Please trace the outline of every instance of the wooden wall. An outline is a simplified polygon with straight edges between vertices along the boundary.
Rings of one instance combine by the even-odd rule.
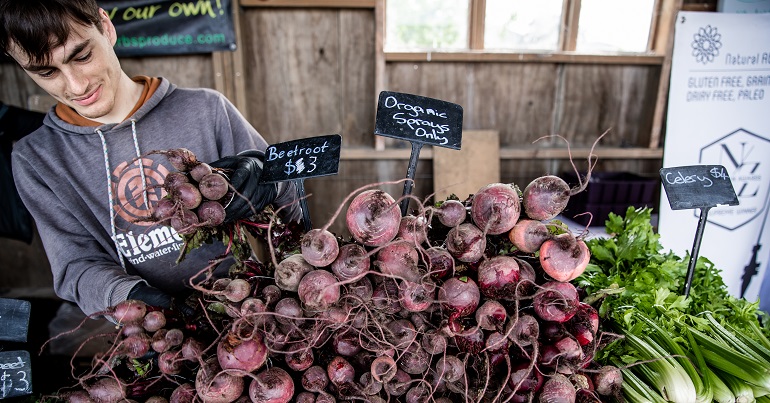
[[[537,176],[571,169],[564,158],[527,158],[517,154],[519,150],[565,148],[564,140],[551,137],[532,143],[543,136],[560,134],[575,148],[587,149],[604,131],[608,131],[599,146],[618,149],[649,146],[662,72],[662,63],[596,63],[477,61],[434,62],[430,61],[383,61],[374,8],[241,7],[238,11],[239,48],[235,53],[121,59],[129,75],[141,74],[167,77],[178,85],[216,88],[229,96],[270,143],[337,132],[343,137],[343,158],[338,176],[310,179],[305,182],[313,225],[325,225],[345,197],[353,190],[368,183],[400,180],[406,175],[409,145],[394,139],[375,139],[373,132],[378,90],[387,90],[423,95],[463,105],[465,130],[498,130],[501,146],[508,152],[501,162],[501,180],[522,185]],[[0,238],[0,287],[49,287],[50,275],[38,238],[30,246]],[[50,101],[14,63],[0,63],[0,100],[12,105],[45,109]],[[617,156],[600,160],[597,169],[655,175],[661,164],[655,154],[636,158]],[[418,165],[414,195],[423,198],[431,193],[433,173],[429,146]],[[330,229],[342,235],[344,217],[337,217]],[[400,195],[403,184],[385,186],[393,195]],[[577,161],[581,170],[586,166],[582,156]],[[716,2],[684,2],[708,6]],[[29,99],[39,100],[35,106],[28,103]]]

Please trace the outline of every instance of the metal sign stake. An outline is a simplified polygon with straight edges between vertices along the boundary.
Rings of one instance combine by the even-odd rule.
[[[304,231],[309,232],[313,227],[312,226],[311,220],[309,212],[307,205],[306,195],[304,185],[304,180],[301,179],[293,181],[296,184],[299,201],[303,216]]]
[[[408,196],[412,193],[413,186],[416,173],[416,168],[418,161],[420,152],[422,147],[422,143],[411,142],[411,154],[406,176],[408,180],[404,182],[403,199],[401,202],[401,210],[402,216],[406,216],[410,199]]]
[[[685,297],[689,296],[695,268],[704,231],[707,220],[708,213],[711,207],[704,207],[700,209],[700,215],[692,249],[688,266],[688,270],[686,279],[684,295]]]

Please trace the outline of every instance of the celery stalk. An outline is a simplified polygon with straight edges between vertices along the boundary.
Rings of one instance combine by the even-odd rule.
[[[735,397],[735,403],[751,403],[755,402],[755,397],[751,385],[740,379],[728,373],[715,371],[733,393]]]
[[[712,389],[714,402],[719,403],[736,403],[736,398],[734,394],[720,377],[715,374],[713,370],[707,366],[703,369],[704,375],[704,382],[710,383]]]
[[[688,374],[676,360],[653,340],[647,336],[638,336],[626,332],[626,341],[646,361],[633,367],[636,371],[666,399],[674,403],[683,402],[691,403],[696,401],[697,396],[694,384]]]

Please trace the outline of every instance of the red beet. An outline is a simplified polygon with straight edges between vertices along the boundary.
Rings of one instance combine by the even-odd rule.
[[[512,229],[518,220],[521,208],[518,194],[511,184],[493,183],[483,187],[473,195],[471,205],[471,219],[476,226],[487,234],[496,235],[504,233]]]
[[[358,242],[366,246],[382,246],[394,239],[398,232],[401,218],[401,213],[393,197],[381,190],[371,189],[360,193],[351,201],[346,214],[346,220],[347,226],[353,238]]]

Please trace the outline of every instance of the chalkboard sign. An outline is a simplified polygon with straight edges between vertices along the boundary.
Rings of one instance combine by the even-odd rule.
[[[19,342],[26,342],[30,315],[31,305],[29,301],[13,299],[0,298],[0,340],[4,341]]]
[[[265,158],[262,175],[260,181],[265,183],[296,180],[304,178],[331,175],[338,173],[341,145],[341,135],[336,135],[321,136],[290,141],[269,146],[265,152]]]
[[[720,205],[726,205],[731,206],[740,204],[726,169],[720,165],[697,165],[666,168],[661,168],[660,175],[671,209],[676,210],[714,207]]]
[[[30,356],[27,351],[2,351],[0,354],[0,399],[10,398],[13,397],[27,395],[32,393],[32,386]]]
[[[379,95],[375,126],[375,134],[388,137],[392,137],[419,143],[455,149],[461,149],[463,110],[461,106],[453,103],[415,95],[384,91]]]

